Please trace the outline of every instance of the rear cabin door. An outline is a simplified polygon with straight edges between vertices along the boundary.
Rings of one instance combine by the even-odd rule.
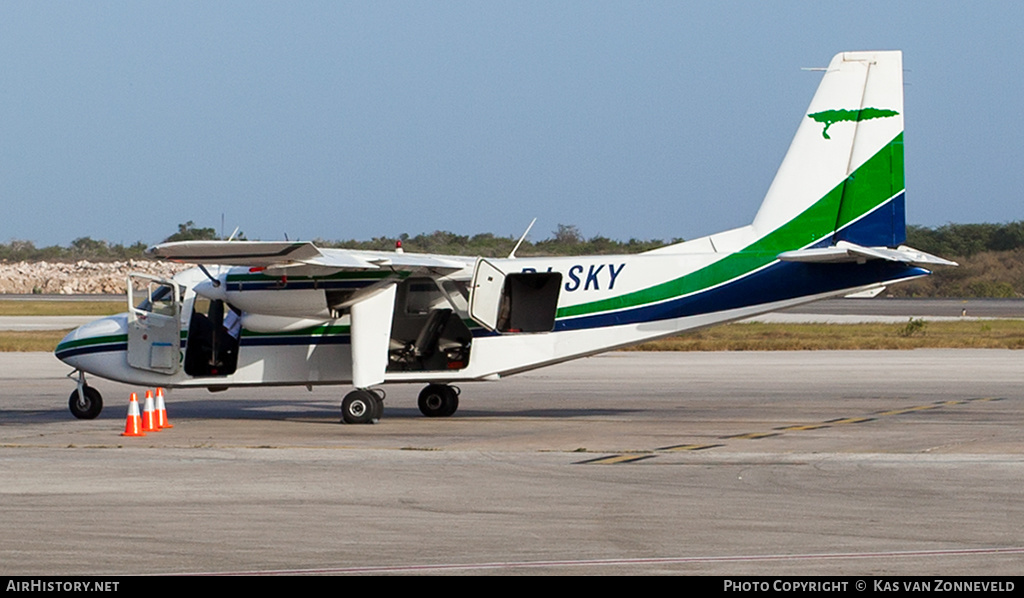
[[[143,274],[133,273],[128,276],[128,362],[131,367],[170,375],[176,373],[180,366],[181,331],[180,322],[182,287],[174,281]]]
[[[498,325],[502,303],[505,274],[499,269],[485,259],[479,258],[476,264],[470,288],[469,313],[471,318],[488,329],[494,331],[500,329]]]
[[[548,332],[554,328],[561,285],[561,272],[517,272],[506,274],[493,264],[482,258],[477,261],[471,286],[470,305],[470,317],[490,330],[505,333],[525,333]]]

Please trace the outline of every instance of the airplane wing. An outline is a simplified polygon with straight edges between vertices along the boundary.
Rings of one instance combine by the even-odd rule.
[[[957,266],[957,263],[905,246],[901,246],[895,249],[884,247],[866,247],[845,241],[839,241],[836,245],[822,248],[803,249],[784,252],[777,256],[782,261],[812,263],[830,263],[861,262],[869,260],[885,260],[905,263],[917,266]]]
[[[373,270],[383,268],[392,268],[404,270],[429,270],[437,273],[454,272],[474,264],[473,258],[454,256],[437,256],[425,254],[319,248],[309,242],[245,241],[181,241],[156,245],[146,250],[146,254],[153,258],[179,262],[212,265],[230,265],[268,268],[296,266],[311,266],[333,271],[342,270]]]

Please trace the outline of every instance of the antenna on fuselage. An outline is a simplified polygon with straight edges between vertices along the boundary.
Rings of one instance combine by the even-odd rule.
[[[523,242],[535,223],[537,219],[536,216],[531,222],[510,253],[507,259],[516,259],[515,253]]]

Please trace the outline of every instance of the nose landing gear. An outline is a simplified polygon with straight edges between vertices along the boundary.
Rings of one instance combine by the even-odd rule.
[[[69,398],[69,409],[74,416],[79,419],[95,419],[100,413],[103,407],[101,394],[95,388],[85,385],[80,390],[76,388],[71,394]]]
[[[69,398],[69,408],[74,417],[81,419],[96,419],[102,410],[103,404],[101,394],[95,389],[87,385],[84,372],[80,370],[75,370],[68,374],[69,378],[78,373],[77,387],[71,394]]]

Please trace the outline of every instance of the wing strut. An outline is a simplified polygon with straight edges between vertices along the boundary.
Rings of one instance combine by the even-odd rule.
[[[365,298],[351,305],[351,350],[353,386],[359,389],[365,389],[383,382],[389,356],[389,346],[397,284],[390,284]]]

